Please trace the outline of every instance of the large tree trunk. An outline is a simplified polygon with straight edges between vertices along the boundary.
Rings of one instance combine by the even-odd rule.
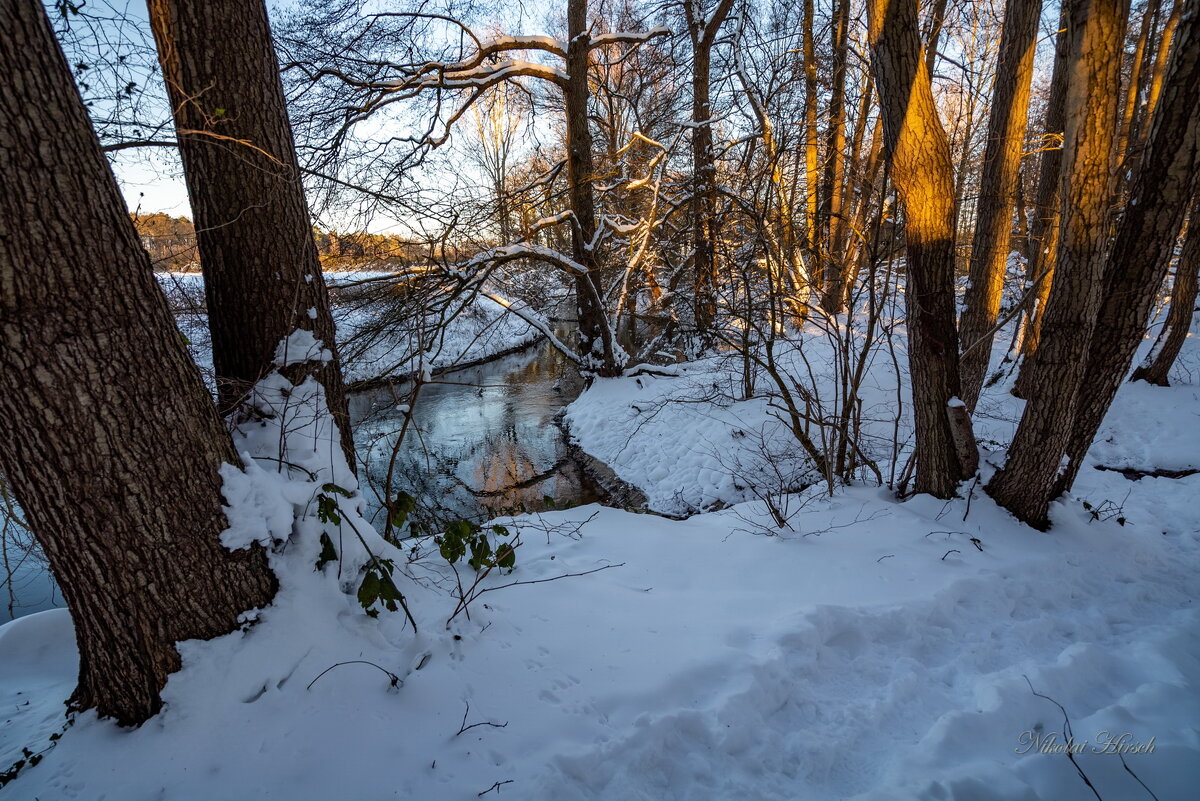
[[[1144,364],[1135,369],[1131,377],[1132,381],[1143,380],[1159,386],[1169,386],[1168,374],[1189,334],[1198,294],[1198,273],[1200,269],[1200,198],[1195,198],[1189,216],[1189,222],[1182,253],[1176,267],[1170,305],[1164,327]]]
[[[571,207],[576,220],[572,228],[572,259],[589,271],[574,278],[577,302],[579,349],[587,370],[602,376],[618,376],[623,368],[602,301],[602,289],[596,272],[598,264],[591,246],[595,238],[596,224],[593,191],[593,148],[588,112],[589,91],[588,74],[590,43],[587,31],[587,0],[570,0],[568,7],[568,47],[566,61],[568,80],[564,93],[567,130],[567,164]]]
[[[1168,269],[1188,202],[1194,195],[1200,166],[1200,0],[1186,0],[1176,33],[1177,42],[1161,83],[1161,96],[1129,201],[1105,267],[1103,288],[1096,326],[1099,335],[1092,338],[1087,356],[1084,383],[1065,452],[1068,463],[1053,487],[1056,495],[1071,488],[1089,447],[1130,366],[1134,354],[1143,337],[1156,295]]]
[[[263,2],[148,0],[151,24],[173,112],[205,281],[208,317],[222,414],[233,413],[250,388],[272,369],[278,343],[296,329],[310,330],[333,355],[329,363],[304,365],[324,386],[328,405],[339,425],[344,452],[353,470],[355,459],[328,295],[314,241],[265,8]]]
[[[179,667],[176,641],[217,636],[235,629],[240,612],[269,603],[277,587],[261,547],[230,553],[218,541],[227,524],[222,509],[220,465],[239,462],[223,424],[183,344],[98,143],[41,4],[32,0],[1,0],[0,11],[0,113],[5,123],[0,142],[0,173],[10,178],[0,196],[0,464],[49,560],[73,617],[80,658],[79,683],[70,703],[130,725],[144,721],[162,706],[159,694],[169,673]]]
[[[960,336],[963,352],[961,363],[963,398],[969,410],[973,410],[982,387],[992,350],[993,328],[997,321],[1004,288],[1017,181],[1020,168],[1028,110],[1036,36],[1041,9],[1041,0],[1008,0],[994,84],[987,143],[984,156],[965,304],[960,325]]]
[[[947,139],[934,103],[928,69],[921,53],[915,0],[870,0],[868,7],[872,66],[882,111],[885,147],[891,164],[891,177],[904,202],[907,255],[906,299],[910,365],[916,435],[916,490],[944,498],[952,496],[959,481],[974,471],[974,465],[962,463],[956,449],[947,406],[960,393],[954,289],[954,220],[952,164]]]
[[[1082,0],[1072,8],[1070,22],[1072,75],[1067,95],[1064,147],[1061,229],[1055,277],[1042,326],[1043,338],[1034,367],[1032,392],[1009,452],[1006,467],[995,475],[986,488],[996,501],[1024,521],[1039,528],[1047,525],[1048,503],[1056,496],[1055,483],[1067,446],[1101,298],[1109,206],[1114,174],[1112,152],[1116,132],[1121,45],[1124,33],[1124,0]]]
[[[1058,248],[1061,178],[1063,154],[1062,138],[1065,125],[1065,105],[1070,76],[1070,53],[1069,24],[1072,0],[1062,0],[1054,63],[1048,100],[1042,127],[1041,157],[1030,236],[1030,251],[1026,274],[1032,283],[1032,296],[1023,327],[1020,352],[1023,360],[1013,394],[1023,398],[1029,397],[1028,386],[1032,380],[1032,366],[1040,340],[1042,320],[1053,283],[1053,274]]]

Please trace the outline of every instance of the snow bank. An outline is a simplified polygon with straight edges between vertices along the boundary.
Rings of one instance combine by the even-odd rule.
[[[1150,467],[1152,436],[1181,464],[1196,451],[1186,421],[1200,409],[1192,389],[1124,388],[1073,496],[1053,506],[1049,534],[1022,527],[975,488],[969,501],[918,497],[900,505],[885,490],[856,486],[831,499],[809,492],[783,498],[797,512],[790,528],[777,529],[760,501],[679,521],[592,506],[503,522],[522,531],[516,569],[449,624],[455,583],[431,542],[406,540],[398,561],[420,634],[414,634],[400,613],[368,618],[348,591],[366,558],[343,525],[335,542],[346,563],[314,569],[321,551],[311,498],[331,479],[352,490],[338,507],[381,553],[386,546],[360,520],[361,501],[323,424],[288,442],[287,462],[277,465],[279,432],[272,422],[244,434],[238,446],[263,473],[252,471],[231,502],[231,546],[246,542],[250,530],[281,537],[291,506],[292,533],[271,559],[283,583],[255,627],[212,641],[181,646],[185,667],[167,682],[164,713],[134,732],[83,715],[43,760],[5,789],[6,798],[858,799],[859,801],[1082,801],[1096,797],[1060,751],[1066,709],[1079,753],[1071,755],[1105,799],[1188,800],[1200,782],[1200,476],[1130,480],[1092,467],[1099,458]],[[30,616],[0,628],[0,767],[27,747],[40,751],[60,724],[77,665],[68,616],[61,610]],[[726,485],[686,448],[730,448],[765,417],[750,404],[675,414],[668,426],[631,408],[687,378],[598,381],[571,413],[579,426],[610,424],[586,442],[652,435],[661,456],[689,473],[693,498]],[[1001,443],[1019,407],[991,391],[981,420],[985,436]],[[297,416],[313,405],[286,400],[283,384],[267,384],[261,402]],[[1102,752],[1113,735],[1152,752]],[[667,498],[667,479],[648,478],[645,488]],[[319,386],[302,385],[286,392],[319,400]],[[648,460],[615,467],[646,476]]]

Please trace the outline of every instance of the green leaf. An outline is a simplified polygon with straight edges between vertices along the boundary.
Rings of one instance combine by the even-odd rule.
[[[323,547],[316,563],[316,569],[320,570],[331,561],[336,561],[338,557],[328,533],[323,532],[320,538],[320,542]]]
[[[359,603],[365,608],[369,608],[378,598],[380,589],[380,580],[378,574],[373,571],[369,571],[364,577],[357,594]]]
[[[335,525],[340,525],[341,518],[337,501],[328,495],[320,494],[317,496],[318,504],[318,508],[317,515],[319,520],[324,523],[331,523]]]
[[[350,491],[334,483],[327,483],[322,486],[323,492],[335,493],[347,498],[350,498],[354,495]]]

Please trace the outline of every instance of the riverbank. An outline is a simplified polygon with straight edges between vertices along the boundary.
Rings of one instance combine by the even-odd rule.
[[[300,467],[276,494],[266,485],[240,496],[268,509],[287,545],[271,551],[281,593],[245,632],[182,645],[183,669],[168,679],[163,713],[138,730],[122,731],[85,713],[57,739],[78,666],[69,615],[56,609],[0,627],[1,766],[13,765],[25,747],[43,757],[4,790],[13,798],[110,797],[130,801],[240,797],[316,801],[339,797],[469,799],[495,791],[531,801],[853,799],[857,801],[1088,801],[1100,797],[1141,798],[1148,786],[1160,801],[1188,801],[1199,779],[1200,746],[1195,737],[1200,634],[1195,577],[1200,568],[1200,474],[1130,480],[1117,471],[1085,470],[1078,495],[1055,505],[1049,534],[1020,525],[972,484],[951,502],[920,495],[902,503],[883,487],[850,486],[830,498],[815,489],[776,499],[797,512],[784,527],[760,500],[678,521],[592,505],[495,520],[517,547],[513,572],[494,571],[473,586],[470,567],[450,568],[431,536],[389,545],[372,533],[352,477],[320,462],[337,448],[307,446],[288,450]],[[1200,387],[1125,387],[1094,456],[1131,467],[1153,453],[1178,460],[1194,453],[1199,431],[1179,423],[1200,416]],[[334,478],[353,493],[341,510],[383,558],[393,559],[419,633],[399,613],[364,614],[353,590],[359,561],[315,571],[322,527],[305,500]],[[659,423],[641,419],[645,396],[667,396],[670,379],[597,381],[577,402],[614,433],[599,442],[624,442]],[[432,417],[459,430],[498,430],[513,405],[481,403],[476,388],[447,383],[453,402]],[[681,402],[659,412],[681,447],[698,447],[700,426],[724,424],[724,411]],[[277,451],[290,421],[269,419],[238,444]],[[1064,741],[1067,720],[1081,749],[1068,755],[1035,744]],[[1119,754],[1102,750],[1114,737],[1143,749]],[[554,380],[534,384],[556,414]],[[478,389],[502,399],[510,386],[481,384]],[[666,429],[648,459],[668,453]],[[358,539],[338,534],[335,547],[354,548]],[[664,498],[665,477],[644,484]],[[472,587],[467,614],[458,593]],[[642,462],[619,463],[629,476]]]

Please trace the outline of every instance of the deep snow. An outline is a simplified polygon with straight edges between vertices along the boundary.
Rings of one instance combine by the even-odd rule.
[[[1151,798],[1135,775],[1161,800],[1194,798],[1200,778],[1200,614],[1195,603],[1200,554],[1200,476],[1130,480],[1115,472],[1084,468],[1074,494],[1055,505],[1049,534],[1023,528],[969,484],[970,501],[896,500],[884,489],[857,485],[828,500],[813,490],[789,499],[793,527],[774,531],[760,503],[752,502],[678,521],[591,506],[516,520],[522,542],[513,574],[488,577],[487,587],[612,567],[591,574],[489,591],[450,624],[452,577],[430,543],[422,543],[403,583],[421,631],[415,636],[399,612],[371,620],[345,591],[365,557],[343,526],[345,573],[314,571],[320,529],[311,506],[322,481],[352,483],[326,435],[309,426],[289,444],[288,460],[320,474],[287,481],[268,471],[232,480],[235,525],[285,536],[289,518],[297,518],[288,546],[271,557],[284,589],[249,631],[181,646],[185,667],[168,681],[165,712],[138,730],[124,731],[85,713],[45,758],[0,793],[20,799],[390,798],[467,799],[494,794],[522,799],[1042,799],[1052,801],[1095,798],[1066,755],[1029,748],[1063,730],[1063,705],[1077,740],[1077,763],[1105,800]],[[647,393],[686,392],[687,379],[600,381],[570,411],[582,444],[660,502],[730,500],[737,488],[702,462],[715,443],[727,459],[748,438],[729,432],[770,427],[760,408],[666,404],[643,416]],[[0,702],[5,710],[0,766],[46,746],[74,682],[75,658],[68,614],[56,609],[0,626]],[[1194,383],[1171,388],[1125,385],[1089,458],[1091,464],[1141,468],[1198,466],[1200,390]],[[1017,407],[998,384],[982,406],[981,438],[1002,444],[1010,436]],[[249,431],[238,446],[252,461],[279,444],[276,428]],[[1154,748],[1149,753],[1116,754],[1091,753],[1108,732]],[[1095,520],[1080,500],[1122,507],[1125,526],[1106,512]],[[340,501],[348,521],[364,527],[357,500]],[[365,532],[372,547],[403,562],[407,556]],[[283,386],[274,378],[264,389],[264,403],[280,402]],[[652,473],[664,459],[684,477],[676,482]],[[381,670],[347,660],[370,660],[403,681],[397,688]],[[1182,363],[1196,363],[1194,339]]]

